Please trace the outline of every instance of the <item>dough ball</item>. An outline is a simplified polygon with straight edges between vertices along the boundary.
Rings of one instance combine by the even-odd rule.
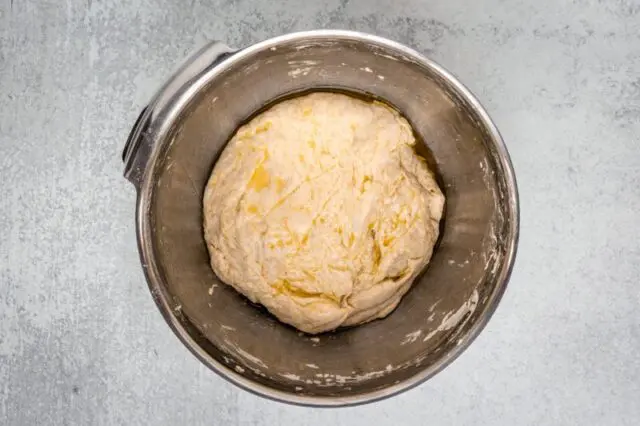
[[[213,270],[221,279],[254,302],[262,304],[280,320],[308,333],[318,333],[346,325],[359,324],[388,315],[397,305],[416,277],[428,263],[438,236],[438,225],[443,211],[444,197],[423,159],[414,152],[415,140],[409,123],[395,111],[380,102],[366,102],[343,94],[317,92],[278,103],[240,128],[230,141],[215,166],[204,193],[204,230]]]

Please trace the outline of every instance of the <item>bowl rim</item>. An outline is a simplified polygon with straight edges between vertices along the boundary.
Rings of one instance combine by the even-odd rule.
[[[497,283],[488,299],[484,310],[469,330],[460,337],[457,345],[448,351],[437,362],[405,380],[381,389],[350,396],[315,396],[291,393],[273,388],[247,378],[210,356],[189,333],[174,311],[171,296],[166,290],[154,255],[151,224],[149,219],[153,186],[152,171],[162,149],[153,150],[139,188],[136,205],[136,230],[139,253],[147,283],[154,300],[167,323],[183,344],[207,367],[231,383],[254,394],[273,400],[302,406],[317,407],[338,407],[358,405],[382,400],[416,387],[441,371],[461,355],[478,336],[493,315],[505,291],[514,266],[519,237],[520,220],[519,199],[514,169],[502,137],[493,121],[476,97],[460,81],[444,68],[417,51],[400,43],[379,36],[357,31],[323,29],[289,33],[271,38],[236,51],[192,81],[179,97],[170,106],[170,111],[159,116],[160,124],[156,136],[168,133],[171,123],[205,85],[213,78],[236,63],[256,53],[285,43],[310,39],[337,38],[381,46],[397,51],[407,58],[432,71],[449,84],[472,108],[489,134],[504,173],[508,196],[507,204],[511,219],[508,224],[507,251],[496,278]]]

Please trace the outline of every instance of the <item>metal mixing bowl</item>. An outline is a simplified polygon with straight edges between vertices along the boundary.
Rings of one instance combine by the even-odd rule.
[[[516,183],[506,148],[493,123],[473,95],[443,68],[403,45],[382,38],[354,32],[324,30],[284,35],[237,51],[213,42],[191,57],[166,84],[139,117],[124,150],[125,176],[137,187],[137,227],[140,256],[152,295],[167,321],[184,344],[207,366],[237,385],[261,395],[286,402],[327,406],[350,405],[380,399],[410,388],[436,374],[462,352],[485,326],[504,292],[514,260],[518,236],[519,216]],[[386,318],[364,325],[315,336],[305,335],[283,324],[218,280],[211,268],[203,235],[202,200],[204,188],[217,157],[237,127],[265,105],[281,97],[308,90],[330,88],[381,98],[401,111],[425,145],[418,149],[438,172],[438,179],[447,199],[440,240],[428,268],[393,313]]]

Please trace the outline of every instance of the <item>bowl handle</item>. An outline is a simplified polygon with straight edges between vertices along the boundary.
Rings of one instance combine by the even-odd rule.
[[[122,154],[124,165],[124,176],[139,190],[143,179],[146,166],[155,145],[154,130],[154,121],[185,87],[204,72],[218,64],[237,51],[218,41],[208,43],[197,51],[189,56],[176,71],[162,88],[142,110],[137,119],[134,126],[129,135]]]

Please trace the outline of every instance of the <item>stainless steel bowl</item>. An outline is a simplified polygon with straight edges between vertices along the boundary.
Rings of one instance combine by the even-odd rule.
[[[285,402],[321,406],[351,405],[381,399],[415,386],[443,369],[473,341],[495,310],[509,278],[515,256],[519,224],[518,199],[514,174],[504,143],[490,118],[470,92],[443,68],[403,45],[375,36],[353,32],[324,30],[284,35],[237,51],[215,42],[193,55],[159,92],[139,117],[124,150],[125,176],[137,187],[137,232],[141,260],[152,295],[165,318],[182,342],[205,364],[230,381],[254,393]],[[438,172],[441,186],[447,197],[440,241],[428,268],[392,314],[382,320],[313,337],[285,325],[220,282],[212,272],[202,230],[202,192],[217,157],[236,128],[259,109],[281,97],[314,89],[346,90],[357,94],[380,98],[400,109],[425,144],[420,149]]]

